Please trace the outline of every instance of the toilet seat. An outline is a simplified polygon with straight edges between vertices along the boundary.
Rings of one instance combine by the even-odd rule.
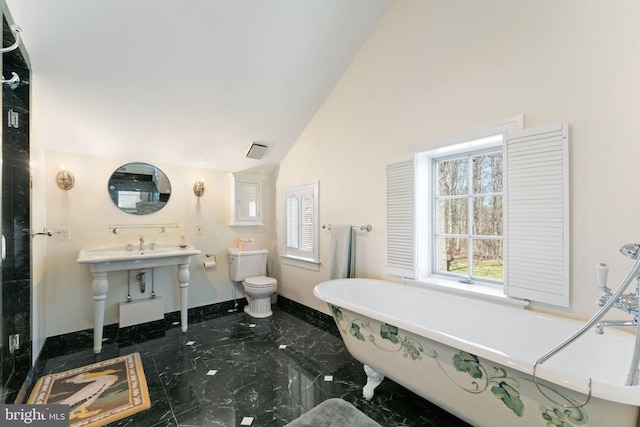
[[[245,278],[243,283],[247,286],[252,287],[258,287],[262,288],[268,286],[277,285],[277,280],[273,278],[265,276],[257,276],[253,277]]]

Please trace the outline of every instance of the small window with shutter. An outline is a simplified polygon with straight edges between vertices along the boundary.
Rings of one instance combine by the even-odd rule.
[[[310,184],[288,188],[284,190],[285,212],[285,248],[284,257],[307,263],[318,264],[319,260],[318,233],[319,233],[318,214],[318,182]],[[304,267],[304,265],[298,265]]]
[[[426,281],[433,277],[455,280],[473,286],[498,287],[507,296],[567,307],[569,303],[569,182],[568,124],[561,123],[530,129],[520,129],[517,124],[509,123],[505,125],[464,134],[464,138],[450,137],[421,144],[414,148],[415,158],[387,165],[387,271],[389,275]]]

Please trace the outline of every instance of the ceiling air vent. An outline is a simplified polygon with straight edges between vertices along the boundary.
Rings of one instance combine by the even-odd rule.
[[[249,158],[258,159],[262,159],[266,153],[269,147],[266,145],[254,142],[253,142],[247,153],[245,157]]]

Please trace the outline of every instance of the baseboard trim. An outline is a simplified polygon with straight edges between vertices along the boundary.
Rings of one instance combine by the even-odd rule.
[[[324,330],[336,336],[340,337],[340,333],[334,321],[333,317],[307,306],[282,296],[278,294],[278,307],[283,310]]]

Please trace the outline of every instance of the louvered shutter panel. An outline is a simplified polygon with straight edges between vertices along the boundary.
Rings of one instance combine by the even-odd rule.
[[[313,234],[314,227],[313,202],[313,190],[310,189],[305,191],[301,194],[300,199],[302,210],[302,215],[300,216],[302,231],[300,238],[300,251],[312,255],[314,250],[313,243],[314,243]]]
[[[293,249],[298,249],[299,245],[299,219],[298,210],[299,206],[297,197],[293,196],[288,196],[286,199],[286,225],[287,229],[286,238],[286,247]]]
[[[565,307],[569,306],[569,179],[568,126],[566,122],[537,128],[508,132],[504,147],[506,188],[505,241],[505,287],[507,295]]]
[[[417,279],[415,216],[415,172],[414,159],[387,165],[387,240],[386,244],[387,264],[387,274],[395,276]]]
[[[285,196],[286,200],[286,225],[287,229],[286,238],[286,254],[295,256],[306,257],[313,257],[314,253],[314,231],[316,219],[314,217],[314,189],[301,189],[299,190],[287,192]]]

